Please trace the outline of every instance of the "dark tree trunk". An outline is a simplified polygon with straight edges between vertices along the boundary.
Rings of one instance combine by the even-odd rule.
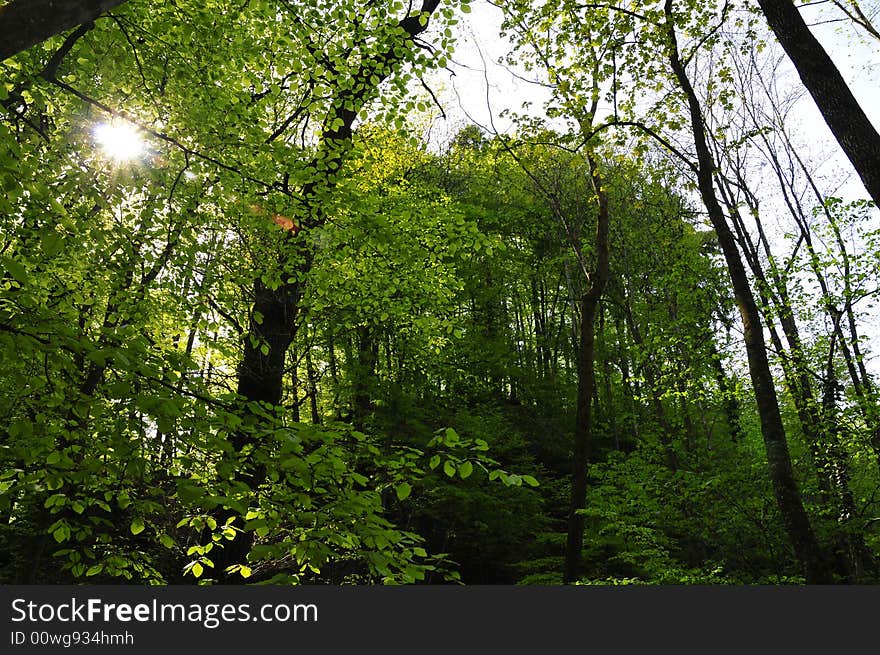
[[[757,228],[759,241],[769,264],[769,275],[765,273],[757,246],[750,237],[735,201],[733,191],[725,180],[719,177],[719,187],[732,219],[748,263],[759,285],[762,308],[776,351],[781,354],[784,375],[815,465],[820,489],[829,510],[834,516],[837,527],[835,538],[845,556],[837,560],[843,564],[838,571],[850,580],[858,580],[872,559],[864,556],[868,551],[862,537],[854,532],[849,522],[856,514],[852,493],[849,488],[850,477],[846,455],[841,446],[834,405],[834,354],[841,315],[827,300],[825,309],[834,325],[826,370],[832,393],[824,392],[822,411],[814,393],[812,376],[790,298],[785,277],[777,268],[760,216],[758,202],[738,170],[736,174]],[[786,193],[788,208],[801,229],[802,237],[811,255],[811,264],[826,298],[830,298],[824,275],[815,259],[807,221]],[[778,319],[788,345],[788,354],[773,326],[774,315]],[[779,161],[774,156],[773,163],[780,183],[786,188]],[[844,275],[849,279],[849,267],[845,264]],[[828,215],[829,221],[834,224],[833,216]],[[841,335],[840,342],[845,343]]]
[[[563,582],[567,584],[575,581],[579,578],[585,518],[578,512],[586,507],[586,496],[588,477],[588,466],[592,445],[592,396],[595,379],[594,362],[595,332],[594,321],[599,298],[587,293],[581,300],[580,346],[578,360],[578,388],[570,508],[565,557],[565,564]]]
[[[263,405],[264,411],[277,412],[284,393],[284,371],[286,354],[296,334],[303,290],[302,283],[286,283],[271,289],[258,277],[254,283],[254,296],[250,322],[244,341],[244,353],[238,368],[238,393],[244,403],[242,427],[230,438],[235,454],[246,451],[245,446],[258,445],[252,428],[266,419],[254,413],[255,405]],[[341,170],[353,136],[353,125],[359,109],[376,93],[381,82],[388,77],[402,60],[406,49],[412,46],[412,41],[427,28],[429,20],[425,20],[439,5],[440,0],[424,0],[419,11],[411,12],[393,27],[401,40],[361,62],[350,86],[338,90],[334,109],[325,122],[327,128],[321,135],[318,152],[311,166],[321,174],[302,186],[297,214],[298,224],[307,229],[319,227],[325,220],[321,202],[334,190],[336,176]],[[227,543],[216,559],[216,573],[223,582],[240,582],[238,574],[226,575],[225,570],[230,565],[245,562],[254,540],[253,532],[244,531]],[[296,233],[289,233],[279,248],[282,264],[295,264],[298,280],[304,280],[311,270],[313,253],[305,242],[299,241]],[[267,476],[264,465],[253,463],[245,456],[236,479],[248,485],[254,495]]]
[[[0,62],[43,41],[82,24],[91,22],[104,13],[123,3],[124,0],[14,0],[0,7]]]
[[[825,560],[803,505],[791,465],[791,459],[766,348],[759,312],[733,235],[721,208],[714,188],[713,177],[716,167],[709,148],[699,101],[680,58],[673,19],[672,0],[665,0],[665,11],[669,42],[669,63],[687,99],[698,162],[696,169],[699,192],[707,210],[728,268],[736,302],[740,312],[749,368],[775,497],[790,541],[809,583],[830,583],[831,579]]]
[[[251,403],[263,403],[275,407],[281,403],[283,392],[283,377],[286,352],[295,335],[301,290],[298,284],[285,285],[278,289],[269,289],[258,279],[254,286],[254,303],[249,329],[249,338],[245,340],[243,357],[238,367],[238,380],[237,393]],[[233,439],[233,444],[238,451],[248,442],[248,436],[238,432]]]
[[[865,114],[831,59],[810,30],[794,3],[790,0],[757,0],[771,28],[796,69],[804,85],[811,95],[834,136],[849,159],[875,203],[880,207],[880,134]]]
[[[596,263],[588,281],[589,287],[580,300],[581,317],[578,356],[578,390],[573,455],[572,482],[563,578],[565,584],[574,582],[579,578],[585,521],[585,517],[579,512],[586,507],[586,496],[589,460],[592,446],[592,399],[595,387],[594,353],[595,349],[595,321],[598,305],[609,276],[609,214],[608,199],[603,186],[602,178],[592,154],[588,154],[592,184],[598,200],[597,224],[595,241]]]
[[[353,382],[353,423],[356,428],[361,431],[365,430],[367,419],[372,411],[376,369],[378,358],[378,345],[373,330],[368,326],[359,326],[357,330],[357,342],[356,363]]]
[[[255,443],[251,430],[264,420],[255,412],[255,404],[262,405],[264,410],[276,415],[283,397],[285,361],[287,351],[295,336],[301,296],[301,286],[297,284],[285,285],[278,289],[268,289],[259,278],[254,284],[254,303],[242,359],[239,364],[237,392],[247,404],[243,411],[243,427],[233,434],[231,440],[234,454],[241,454],[247,445]],[[223,570],[232,564],[243,563],[254,542],[254,533],[247,531],[238,533],[234,540],[227,542],[216,557],[216,573],[224,582],[239,582],[238,574],[226,575]],[[236,480],[247,484],[254,496],[267,476],[265,466],[253,463],[247,458],[237,464]],[[253,316],[259,316],[262,320],[255,320]]]
[[[311,347],[307,346],[305,355],[307,378],[307,390],[310,406],[311,422],[315,425],[322,423],[318,405],[318,377],[316,372],[311,354]]]
[[[731,442],[736,443],[740,441],[742,436],[742,430],[739,422],[740,408],[734,385],[728,377],[721,362],[721,357],[714,340],[710,340],[710,360],[722,400],[722,405],[726,419]]]

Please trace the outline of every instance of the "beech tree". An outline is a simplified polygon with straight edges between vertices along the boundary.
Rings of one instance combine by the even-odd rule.
[[[103,14],[121,4],[125,0],[79,0],[75,2],[52,0],[13,0],[0,7],[0,62],[45,40],[82,24],[90,23]]]
[[[290,3],[283,0],[71,3],[54,13],[40,0],[0,7],[0,31],[34,18],[23,41],[0,62],[0,581],[7,583],[278,584],[747,584],[870,583],[877,580],[880,439],[872,322],[880,294],[880,233],[872,200],[844,194],[819,167],[823,153],[791,118],[802,90],[773,72],[783,55],[761,32],[761,16],[724,2],[646,1],[624,6],[551,0],[504,3],[505,66],[546,93],[547,103],[520,109],[510,97],[487,96],[512,122],[508,132],[469,123],[443,92],[467,2]]]
[[[812,97],[831,131],[858,174],[875,204],[880,204],[880,133],[867,117],[832,60],[810,30],[793,1],[784,0],[758,0],[759,5],[776,37],[793,63],[800,78]]]

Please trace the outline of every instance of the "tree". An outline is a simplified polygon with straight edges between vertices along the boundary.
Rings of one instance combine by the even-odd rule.
[[[759,5],[775,35],[795,67],[803,83],[816,103],[831,131],[858,174],[868,192],[876,204],[880,206],[880,134],[865,114],[830,57],[809,29],[794,2],[790,0],[758,0]]]
[[[62,0],[13,0],[0,7],[0,62],[37,44],[56,35],[83,24],[90,23],[103,14],[126,1],[124,0],[77,0],[73,2]]]
[[[754,36],[760,13],[732,11],[730,3],[579,4],[561,0],[507,3],[504,29],[515,43],[505,62],[549,92],[544,116],[517,115],[511,133],[441,126],[445,109],[431,76],[449,63],[459,5],[267,0],[127,4],[0,63],[0,562],[0,581],[14,583],[554,583],[590,584],[871,582],[876,579],[878,487],[877,390],[865,328],[880,297],[880,235],[869,199],[839,198],[800,139],[764,62],[782,58]]]
[[[824,557],[804,508],[791,466],[791,459],[768,358],[759,311],[732,232],[722,211],[715,191],[713,177],[716,166],[710,151],[702,112],[699,101],[682,62],[678,48],[672,0],[666,0],[664,7],[669,63],[687,102],[697,159],[697,178],[699,191],[707,210],[726,262],[741,318],[751,378],[757,403],[770,471],[778,504],[793,546],[810,582],[827,583],[830,579]]]

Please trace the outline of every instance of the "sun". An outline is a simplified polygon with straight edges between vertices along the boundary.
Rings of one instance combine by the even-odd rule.
[[[144,153],[146,146],[139,130],[130,123],[116,119],[109,123],[98,124],[93,130],[93,136],[106,157],[118,162],[131,161]]]

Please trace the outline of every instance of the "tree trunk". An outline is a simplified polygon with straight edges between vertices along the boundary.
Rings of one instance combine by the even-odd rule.
[[[299,283],[286,285],[278,289],[268,289],[259,278],[254,284],[254,303],[247,336],[244,341],[244,353],[238,367],[238,381],[237,392],[246,403],[242,413],[243,427],[232,435],[231,442],[235,456],[242,453],[246,446],[255,442],[251,429],[264,420],[255,412],[255,404],[263,405],[263,410],[275,414],[283,398],[284,386],[283,381],[286,353],[295,336],[302,290]],[[254,541],[254,533],[247,531],[237,533],[236,538],[226,543],[216,558],[216,572],[221,581],[239,582],[238,574],[226,575],[224,569],[230,565],[245,562]],[[250,463],[249,458],[236,465],[236,480],[245,483],[255,497],[266,476],[265,465]],[[255,320],[254,316],[260,316],[262,320]]]
[[[864,112],[831,59],[810,30],[794,3],[790,0],[757,0],[771,28],[796,69],[804,85],[811,95],[834,136],[849,159],[875,203],[880,207],[880,135]]]
[[[821,550],[803,505],[793,472],[787,441],[766,349],[760,317],[734,237],[723,213],[714,189],[713,177],[716,167],[709,148],[699,101],[680,58],[673,19],[672,0],[666,0],[664,9],[669,40],[669,63],[687,99],[698,162],[696,171],[699,192],[708,212],[726,262],[736,302],[740,312],[749,368],[775,497],[788,535],[796,556],[805,573],[808,583],[831,583],[831,578]]]
[[[316,425],[321,424],[321,418],[318,403],[318,380],[311,353],[311,346],[309,345],[306,349],[305,357],[307,377],[307,390],[310,406],[311,422]]]
[[[597,195],[598,209],[595,244],[596,262],[588,281],[589,287],[580,300],[581,316],[578,356],[578,388],[570,505],[563,577],[563,582],[567,584],[574,582],[579,578],[585,521],[585,517],[579,512],[586,507],[586,498],[588,466],[592,444],[592,399],[595,386],[594,352],[595,348],[595,319],[599,302],[609,277],[609,212],[607,195],[602,185],[602,178],[592,153],[588,157],[593,188]]]
[[[375,382],[376,370],[378,359],[378,345],[373,330],[370,326],[362,325],[357,328],[357,337],[353,387],[353,424],[359,431],[364,431],[367,420],[373,408],[373,395],[376,386]]]
[[[102,14],[123,3],[125,0],[14,0],[0,7],[0,62],[43,41],[77,26],[93,21]]]
[[[359,110],[377,91],[380,85],[403,60],[405,51],[413,46],[413,40],[428,27],[428,18],[439,5],[440,0],[424,0],[419,10],[411,12],[395,25],[389,25],[401,40],[388,43],[388,48],[361,62],[349,87],[337,89],[334,107],[327,119],[312,166],[318,175],[302,186],[298,195],[301,200],[296,217],[298,224],[307,229],[318,227],[326,220],[322,208],[322,201],[333,192],[336,176],[340,171],[351,144],[353,125]],[[303,290],[302,282],[286,283],[271,289],[258,277],[254,283],[254,299],[248,331],[244,340],[244,355],[238,367],[238,393],[244,403],[242,427],[230,439],[235,453],[246,451],[245,446],[258,444],[251,427],[264,420],[253,412],[255,404],[260,404],[269,412],[276,412],[284,393],[283,377],[286,352],[295,338]],[[215,571],[223,582],[240,582],[238,575],[227,576],[224,570],[230,565],[244,562],[254,540],[253,532],[243,531],[218,554]],[[283,263],[298,262],[296,279],[304,281],[311,269],[313,252],[293,231],[278,248]],[[250,463],[247,459],[238,465],[243,468],[237,478],[255,493],[267,475],[264,466]]]

